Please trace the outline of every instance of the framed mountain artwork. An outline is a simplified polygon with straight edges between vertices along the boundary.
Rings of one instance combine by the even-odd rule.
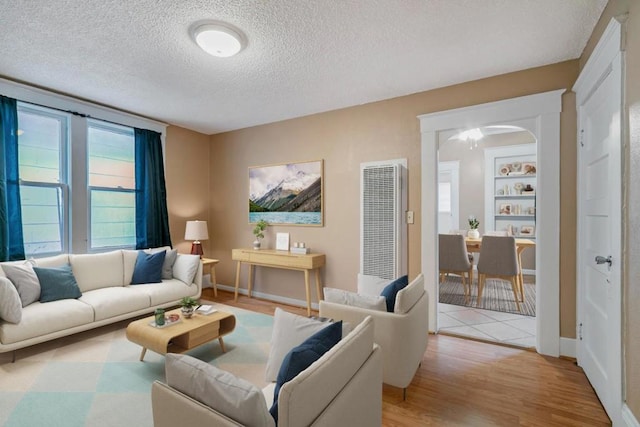
[[[273,225],[278,224],[314,226],[323,226],[323,160],[249,167],[249,223],[255,223],[262,219]]]

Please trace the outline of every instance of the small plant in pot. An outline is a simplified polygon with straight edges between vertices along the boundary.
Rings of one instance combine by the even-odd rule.
[[[264,231],[267,227],[269,225],[266,220],[260,219],[256,224],[253,230],[253,234],[254,234],[256,238],[254,242],[253,243],[253,248],[256,249],[260,249],[261,245],[260,239],[264,238]]]
[[[180,302],[182,315],[186,318],[191,318],[195,310],[198,305],[198,301],[195,299],[191,297],[183,297]]]
[[[470,217],[469,215],[468,221],[470,228],[467,234],[469,238],[478,238],[480,237],[478,229],[479,225],[479,221],[477,220],[475,216],[471,215]]]

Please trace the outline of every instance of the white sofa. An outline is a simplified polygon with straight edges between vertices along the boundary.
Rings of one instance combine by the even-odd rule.
[[[163,308],[177,305],[181,298],[187,296],[200,298],[202,286],[202,263],[199,261],[192,283],[187,284],[177,279],[164,280],[160,283],[130,285],[136,263],[138,251],[128,250],[118,250],[109,252],[96,254],[60,255],[32,260],[37,267],[59,267],[69,264],[83,295],[77,299],[65,299],[43,303],[35,302],[22,308],[22,319],[17,325],[0,319],[0,353],[14,351],[18,349],[152,312],[157,308]],[[177,254],[174,270],[187,263],[192,267],[194,263],[192,256]],[[26,261],[13,261],[0,264],[24,264]],[[0,268],[0,277],[6,277],[4,272]]]
[[[319,316],[340,320],[354,324],[369,316],[373,319],[375,332],[375,342],[382,348],[383,364],[383,383],[405,389],[409,386],[424,356],[428,341],[428,295],[424,289],[424,274],[419,274],[405,289],[397,294],[395,306],[396,312],[381,311],[325,301],[320,301]],[[367,290],[359,283],[358,294],[367,295]]]
[[[382,364],[380,348],[373,341],[374,332],[372,318],[366,318],[323,356],[291,380],[283,385],[280,391],[278,401],[278,426],[283,427],[322,426],[332,427],[337,426],[365,427],[380,426],[382,422]],[[241,426],[237,421],[166,384],[156,381],[152,386],[152,402],[154,427],[169,427],[181,425]],[[263,390],[266,406],[265,410],[271,406],[273,398],[273,385],[269,385]],[[200,391],[206,389],[197,387]]]

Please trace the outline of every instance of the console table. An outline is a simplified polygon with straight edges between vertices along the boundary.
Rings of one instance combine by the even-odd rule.
[[[254,266],[260,266],[292,270],[303,271],[304,275],[307,305],[307,312],[310,317],[311,313],[310,286],[309,276],[310,272],[315,270],[315,277],[317,294],[318,300],[322,299],[322,293],[319,269],[325,265],[325,255],[316,253],[312,254],[294,254],[287,251],[282,251],[263,249],[258,250],[250,249],[232,249],[232,260],[237,261],[235,285],[235,300],[237,301],[239,285],[241,265],[244,263],[249,265],[248,288],[248,296],[251,297],[253,281]]]

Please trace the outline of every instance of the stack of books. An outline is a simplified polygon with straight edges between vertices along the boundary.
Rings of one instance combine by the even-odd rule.
[[[203,304],[205,305],[200,305],[196,310],[197,313],[201,314],[206,315],[216,312],[217,310],[212,307],[214,306]]]

